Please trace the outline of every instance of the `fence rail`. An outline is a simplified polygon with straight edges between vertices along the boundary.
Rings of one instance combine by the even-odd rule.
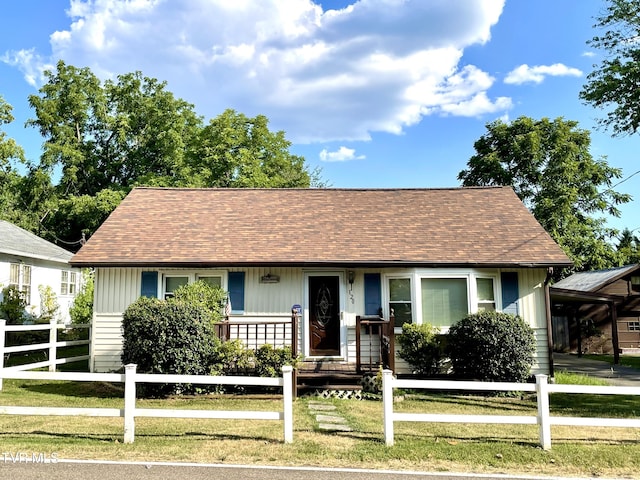
[[[136,365],[125,365],[125,374],[112,374],[65,372],[37,372],[0,369],[0,378],[15,379],[53,380],[124,383],[124,409],[108,408],[27,407],[17,406],[0,406],[0,414],[19,415],[124,417],[124,443],[133,443],[135,436],[135,417],[221,419],[270,420],[283,421],[284,431],[284,443],[293,442],[293,368],[287,365],[282,368],[283,376],[278,378],[235,376],[210,376],[154,374],[140,374],[136,372]],[[140,383],[181,383],[219,385],[240,385],[282,387],[283,395],[283,411],[265,411],[185,410],[153,408],[136,408],[136,385]]]
[[[551,425],[576,426],[619,427],[640,427],[640,419],[572,417],[550,416],[549,393],[613,395],[640,395],[640,387],[620,387],[549,384],[547,375],[536,375],[536,384],[493,382],[479,382],[395,379],[391,370],[383,370],[383,415],[385,443],[389,446],[394,445],[394,421],[414,422],[520,424],[538,425],[540,446],[547,451],[551,448]],[[410,413],[394,412],[393,392],[395,388],[437,390],[490,391],[508,391],[535,392],[537,400],[537,415],[522,416],[446,414]]]
[[[0,369],[16,371],[32,370],[38,368],[48,367],[50,372],[54,372],[57,365],[79,362],[90,359],[90,355],[85,355],[70,357],[57,358],[57,349],[64,347],[86,345],[90,345],[91,331],[91,324],[80,324],[69,327],[69,325],[59,324],[53,320],[49,324],[26,325],[7,325],[5,320],[0,320]],[[6,346],[6,334],[12,332],[32,332],[35,331],[49,331],[49,342],[26,345]],[[41,351],[45,349],[48,353],[47,360],[9,367],[5,367],[5,357],[13,353],[20,353]],[[58,331],[69,328],[78,329],[86,329],[89,331],[88,340],[74,340],[58,341]],[[0,390],[2,390],[2,378],[0,375]]]

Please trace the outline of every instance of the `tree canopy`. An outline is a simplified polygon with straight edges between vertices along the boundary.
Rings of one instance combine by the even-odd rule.
[[[595,70],[587,76],[587,82],[580,93],[580,98],[594,107],[608,111],[605,118],[600,120],[600,124],[606,128],[611,128],[614,135],[635,134],[640,126],[640,44],[640,0],[608,0],[608,5],[604,14],[596,18],[597,22],[593,27],[604,30],[603,34],[594,36],[588,43],[592,47],[602,50],[605,56],[599,65],[594,65]]]
[[[606,268],[618,263],[615,249],[609,241],[616,232],[605,227],[605,219],[600,216],[605,213],[619,217],[618,205],[628,202],[631,198],[628,194],[618,193],[612,189],[612,180],[621,177],[621,170],[609,166],[604,158],[594,159],[589,152],[590,144],[590,132],[578,128],[578,123],[560,118],[535,120],[527,117],[520,117],[509,123],[499,120],[486,125],[487,133],[474,143],[476,153],[467,163],[467,168],[459,173],[458,178],[466,186],[510,185],[544,228],[565,251],[579,270]]]
[[[268,119],[261,115],[251,118],[232,110],[227,110],[207,123],[195,113],[194,106],[174,96],[163,82],[143,76],[141,72],[128,73],[103,82],[88,68],[78,68],[59,61],[55,70],[44,73],[46,81],[37,94],[28,97],[35,114],[26,124],[38,129],[43,138],[43,152],[40,158],[27,164],[28,172],[24,178],[14,177],[4,158],[8,156],[24,159],[20,149],[0,135],[0,202],[14,201],[4,197],[4,184],[12,192],[20,190],[21,202],[28,219],[23,222],[46,237],[75,244],[83,236],[89,237],[134,186],[202,187],[306,187],[323,185],[318,170],[310,171],[303,158],[289,153],[291,145],[282,131],[274,132],[268,129]],[[0,124],[10,120],[10,107],[0,100]]]

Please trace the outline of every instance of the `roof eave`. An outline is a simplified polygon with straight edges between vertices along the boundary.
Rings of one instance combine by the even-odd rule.
[[[358,261],[333,260],[329,261],[238,261],[234,262],[226,261],[175,261],[171,262],[161,261],[101,261],[79,260],[70,262],[71,266],[84,268],[89,267],[99,268],[108,267],[153,268],[209,268],[240,267],[341,267],[346,268],[350,267],[385,268],[395,267],[416,268],[550,268],[564,268],[572,265],[571,263],[559,261],[555,262],[439,262],[382,260]]]

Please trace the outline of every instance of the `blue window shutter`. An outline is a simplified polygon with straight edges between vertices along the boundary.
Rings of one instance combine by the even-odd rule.
[[[228,272],[228,288],[232,311],[235,312],[240,312],[244,311],[245,276],[245,272]]]
[[[503,272],[501,275],[502,303],[502,312],[517,315],[519,314],[518,307],[519,292],[518,285],[518,276],[517,272]]]
[[[158,276],[158,272],[152,271],[143,271],[141,279],[141,296],[153,298],[157,298],[157,290]]]
[[[381,291],[381,278],[379,273],[364,273],[364,288],[365,310],[365,315],[378,315],[379,310],[382,306]]]

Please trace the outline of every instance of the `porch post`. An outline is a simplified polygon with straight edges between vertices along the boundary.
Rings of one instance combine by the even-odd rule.
[[[614,352],[614,364],[618,365],[620,361],[620,354],[618,333],[617,314],[617,308],[614,301],[608,303],[611,321],[612,337],[613,348]]]

